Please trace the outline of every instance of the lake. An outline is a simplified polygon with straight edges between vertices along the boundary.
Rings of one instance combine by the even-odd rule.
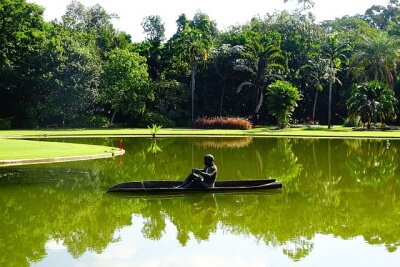
[[[277,266],[353,266],[371,266],[399,267],[400,261],[400,140],[340,139],[264,138],[239,137],[213,138],[189,137],[166,137],[155,140],[142,137],[124,137],[120,138],[74,138],[45,140],[108,145],[118,147],[121,139],[126,153],[120,157],[98,160],[6,167],[0,167],[0,267],[97,266]],[[193,167],[203,167],[203,155],[213,153],[219,171],[218,180],[275,178],[283,183],[283,189],[263,192],[221,193],[201,193],[181,195],[142,196],[107,194],[105,190],[115,184],[126,181],[159,180],[183,180]]]

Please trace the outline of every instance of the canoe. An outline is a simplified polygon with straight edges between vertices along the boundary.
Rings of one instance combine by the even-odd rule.
[[[107,190],[106,192],[110,193],[115,192],[138,193],[175,193],[198,192],[217,192],[238,191],[261,190],[278,189],[282,188],[282,184],[274,179],[263,179],[259,180],[239,180],[217,181],[214,187],[206,188],[174,188],[182,183],[179,181],[169,181],[165,180],[153,181],[131,182],[126,182],[115,185]]]

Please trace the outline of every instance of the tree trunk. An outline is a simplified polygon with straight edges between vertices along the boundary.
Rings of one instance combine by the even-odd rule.
[[[329,82],[329,98],[328,103],[328,129],[331,129],[331,109],[332,93],[333,75],[333,63],[331,60],[330,65],[330,74],[331,76]]]
[[[316,104],[318,96],[318,88],[316,91],[314,102],[313,109],[312,118],[315,122],[315,118]]]
[[[331,107],[332,91],[332,81],[330,81],[329,88],[329,98],[328,103],[329,101],[328,108],[328,129],[331,129]]]
[[[223,102],[224,102],[225,88],[226,84],[225,80],[224,80],[222,88],[222,91],[220,103],[220,116],[222,116]]]
[[[193,123],[194,119],[194,100],[195,84],[195,80],[197,65],[195,62],[191,64],[191,98],[191,120]]]
[[[116,112],[116,110],[114,110],[111,118],[109,126],[113,125],[113,122],[115,118]]]

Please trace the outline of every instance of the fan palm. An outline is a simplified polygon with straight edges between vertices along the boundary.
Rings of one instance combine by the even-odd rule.
[[[373,80],[385,82],[387,84],[392,88],[394,87],[394,73],[396,69],[396,63],[400,58],[400,51],[399,47],[400,43],[397,39],[389,36],[386,32],[382,32],[378,36],[372,37],[362,36],[364,42],[361,45],[351,58],[351,69],[358,82],[365,82]]]

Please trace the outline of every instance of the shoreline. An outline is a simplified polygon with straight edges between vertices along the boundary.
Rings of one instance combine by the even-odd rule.
[[[117,156],[121,156],[125,154],[125,150],[121,149],[123,150],[119,150],[112,152],[108,152],[100,154],[89,155],[81,156],[68,156],[62,157],[40,158],[21,159],[9,160],[0,160],[0,167],[6,166],[10,166],[29,165],[35,164],[54,163],[61,162],[80,161],[96,159],[109,158]]]

